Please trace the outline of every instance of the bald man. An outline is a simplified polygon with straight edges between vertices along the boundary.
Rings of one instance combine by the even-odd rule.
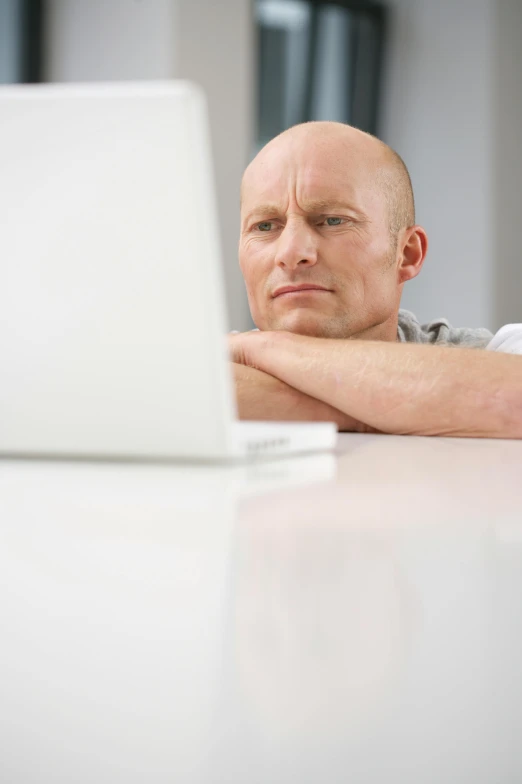
[[[522,325],[509,325],[494,337],[486,330],[452,329],[444,319],[422,328],[413,315],[399,309],[403,285],[420,273],[428,247],[426,231],[415,223],[414,200],[408,171],[398,154],[375,138],[344,124],[317,122],[292,127],[265,146],[244,173],[242,188],[239,257],[256,331],[230,337],[240,417],[246,419],[335,421],[340,430],[402,434],[522,438],[522,355]]]

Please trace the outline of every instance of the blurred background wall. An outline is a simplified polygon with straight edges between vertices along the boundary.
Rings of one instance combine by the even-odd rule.
[[[76,0],[49,0],[46,4],[44,78],[49,81],[69,81],[185,78],[197,81],[205,89],[209,104],[224,265],[231,324],[241,329],[251,325],[243,283],[237,262],[237,246],[239,226],[239,182],[250,153],[254,116],[254,31],[252,6],[248,0]]]
[[[518,0],[355,0],[75,0],[27,0],[22,5],[33,8],[32,30],[42,20],[40,78],[52,81],[72,81],[122,79],[189,78],[200,82],[208,94],[231,326],[242,330],[252,326],[237,262],[239,180],[244,167],[261,144],[284,127],[304,119],[342,119],[377,134],[403,156],[411,172],[417,203],[417,219],[428,229],[430,249],[423,273],[405,287],[403,304],[425,321],[443,315],[457,325],[497,327],[511,321],[522,322],[522,263],[520,258],[519,215],[522,191],[522,46],[522,3]],[[16,14],[17,0],[0,0],[0,80],[14,81],[7,29]],[[34,81],[35,56],[30,69],[19,69],[20,81]],[[36,37],[28,52],[38,50]]]
[[[494,206],[492,215],[494,226],[491,266],[492,290],[494,300],[492,322],[495,326],[508,321],[522,321],[522,246],[521,231],[522,181],[522,4],[517,0],[499,0],[494,6],[495,15],[493,28],[494,52],[492,74],[492,115],[493,135],[492,178],[492,195]]]
[[[420,277],[404,286],[403,305],[425,320],[444,315],[455,324],[473,326],[492,326],[495,318],[495,304],[492,286],[494,275],[494,231],[492,189],[493,121],[492,65],[494,59],[493,14],[491,0],[392,0],[381,131],[383,139],[397,150],[409,167],[416,197],[417,219],[427,230],[430,242],[428,257]]]

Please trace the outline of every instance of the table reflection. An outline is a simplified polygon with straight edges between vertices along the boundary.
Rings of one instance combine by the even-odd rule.
[[[497,700],[501,656],[491,634],[495,624],[496,540],[498,528],[519,518],[515,502],[520,496],[517,461],[520,449],[509,442],[457,442],[447,439],[404,439],[378,436],[344,439],[338,454],[335,480],[295,489],[282,489],[262,497],[241,499],[236,523],[218,712],[222,720],[213,760],[232,781],[243,781],[254,760],[259,781],[321,781],[328,771],[328,781],[424,781],[427,769],[434,771],[434,781],[491,781],[494,744],[500,739],[492,721]]]

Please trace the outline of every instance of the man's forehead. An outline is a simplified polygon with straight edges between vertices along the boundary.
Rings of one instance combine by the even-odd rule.
[[[343,205],[359,198],[362,185],[361,178],[357,176],[357,172],[346,167],[336,166],[330,167],[314,165],[312,161],[300,166],[285,166],[279,167],[261,166],[247,173],[244,180],[242,190],[242,211],[248,211],[263,205],[273,205],[283,208],[295,199],[301,208],[320,212],[321,206],[325,208],[339,205]]]
[[[287,209],[288,202],[296,200],[303,209],[308,202],[336,203],[357,206],[364,210],[378,198],[375,187],[375,174],[384,164],[382,143],[354,129],[336,124],[318,123],[298,127],[277,137],[264,147],[246,170],[241,188],[241,206],[243,215],[250,213],[258,205],[279,203],[281,209]]]

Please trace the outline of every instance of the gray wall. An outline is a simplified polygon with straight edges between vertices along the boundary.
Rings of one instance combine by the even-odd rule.
[[[514,0],[388,0],[393,13],[387,65],[383,131],[385,140],[398,150],[410,168],[417,199],[417,219],[429,231],[430,247],[427,262],[419,278],[406,285],[402,304],[426,320],[443,314],[459,325],[486,326],[493,330],[508,322],[522,322],[522,268],[519,224],[522,195],[522,2]]]
[[[500,0],[495,5],[494,29],[495,41],[495,53],[493,73],[493,104],[492,111],[494,134],[494,168],[493,185],[495,229],[492,262],[494,272],[492,293],[494,298],[493,322],[497,325],[510,322],[522,322],[522,3],[518,0]]]
[[[492,116],[492,63],[494,58],[490,0],[391,0],[392,16],[391,37],[386,70],[383,138],[400,153],[410,169],[417,203],[417,219],[428,231],[430,246],[425,266],[419,277],[405,285],[403,306],[412,310],[423,320],[446,315],[454,324],[472,326],[493,326],[495,320],[492,294],[494,234],[493,230],[492,163],[493,141]]]
[[[20,8],[20,3],[16,0],[0,0],[0,84],[17,82],[21,78],[20,69],[19,56]]]

